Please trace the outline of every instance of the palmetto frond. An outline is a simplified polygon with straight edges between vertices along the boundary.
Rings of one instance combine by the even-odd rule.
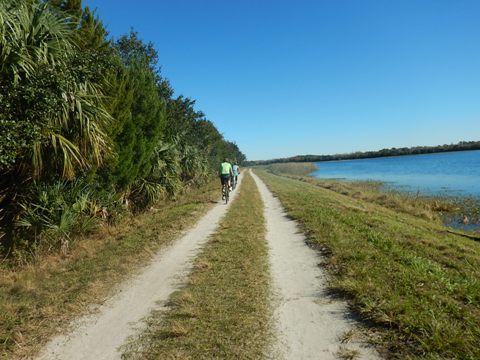
[[[72,178],[78,171],[93,165],[100,165],[110,150],[108,138],[104,130],[111,119],[103,104],[103,93],[98,85],[76,75],[75,68],[72,68],[73,59],[80,53],[74,42],[74,28],[70,19],[62,18],[49,9],[47,2],[20,0],[1,0],[0,8],[0,78],[11,82],[17,87],[45,87],[45,91],[57,97],[52,108],[42,113],[42,117],[34,120],[39,122],[41,138],[34,142],[30,149],[30,162],[25,158],[20,166],[38,177],[48,168],[57,172],[65,178]],[[22,113],[18,113],[16,121],[30,121],[22,119]],[[48,79],[48,85],[43,85],[42,79]]]
[[[15,84],[22,78],[34,75],[35,68],[40,65],[54,65],[64,59],[72,50],[71,31],[65,21],[49,11],[47,3],[32,4],[32,2],[11,0],[1,0],[0,5],[0,72],[3,76],[7,75]]]
[[[73,155],[77,155],[70,160],[80,167],[88,166],[88,164],[100,165],[104,157],[111,150],[107,135],[104,130],[111,120],[111,116],[100,103],[103,96],[99,88],[92,84],[88,83],[74,83],[67,91],[63,93],[62,111],[51,119],[54,128],[61,129],[61,133],[66,133],[70,135],[71,140],[75,145],[75,152],[72,148],[65,147],[67,154]],[[69,166],[64,161],[64,176],[69,177],[74,174],[69,171]],[[62,146],[62,153],[66,154]]]

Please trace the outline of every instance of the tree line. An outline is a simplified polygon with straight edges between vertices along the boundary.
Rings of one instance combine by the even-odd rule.
[[[372,158],[395,156],[411,155],[435,153],[457,151],[476,150],[480,149],[480,141],[462,141],[456,144],[448,144],[436,146],[423,146],[383,149],[378,151],[356,152],[343,154],[325,155],[299,155],[291,157],[266,160],[248,161],[244,164],[250,166],[272,164],[277,163],[300,162],[316,162],[342,160],[350,160]]]
[[[1,0],[0,8],[0,252],[11,254],[40,247],[67,248],[73,235],[90,231],[101,221],[114,221],[126,212],[143,211],[162,198],[174,197],[187,187],[198,185],[211,176],[222,157],[227,156],[242,164],[246,158],[236,144],[226,140],[205,114],[195,109],[195,99],[175,95],[170,83],[160,72],[158,55],[152,43],[145,43],[134,30],[118,39],[110,39],[101,20],[78,0]]]

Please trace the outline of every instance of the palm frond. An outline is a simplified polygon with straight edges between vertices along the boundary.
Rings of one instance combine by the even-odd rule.
[[[2,76],[7,76],[16,84],[23,78],[27,78],[35,74],[35,68],[40,65],[54,65],[66,58],[74,46],[70,29],[67,22],[49,11],[47,2],[42,3],[21,1],[3,0],[0,4],[0,59]]]

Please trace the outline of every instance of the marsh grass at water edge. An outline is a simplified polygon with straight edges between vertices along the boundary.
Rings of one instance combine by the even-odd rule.
[[[414,193],[419,192],[426,195],[437,195],[453,197],[472,197],[480,198],[480,150],[453,152],[417,155],[341,161],[321,162],[314,163],[319,168],[310,175],[320,178],[329,179],[362,180],[371,180],[384,182],[390,188]]]

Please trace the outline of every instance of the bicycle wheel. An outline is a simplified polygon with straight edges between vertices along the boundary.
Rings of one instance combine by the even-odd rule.
[[[228,185],[226,186],[225,187],[225,204],[228,204],[229,198],[229,189]]]

